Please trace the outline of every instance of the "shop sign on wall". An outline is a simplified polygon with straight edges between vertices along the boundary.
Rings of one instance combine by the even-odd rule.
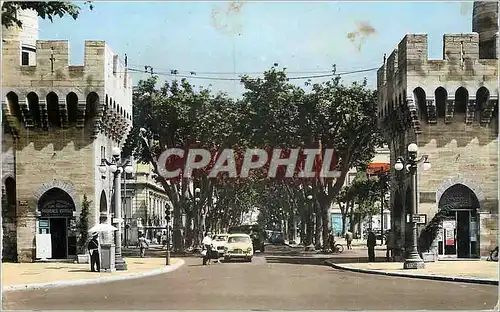
[[[441,241],[439,242],[443,241],[443,235],[444,233],[443,228],[440,228],[438,231],[437,237],[437,241]]]
[[[73,215],[73,210],[74,210],[71,204],[65,201],[56,200],[52,201],[51,201],[39,209],[40,212],[42,217],[72,217]]]
[[[453,220],[445,220],[447,221],[443,221],[443,228],[445,231],[445,245],[447,246],[451,246],[455,245],[455,235],[454,230],[455,232],[456,222]]]
[[[478,229],[477,222],[475,221],[471,221],[470,224],[470,238],[471,242],[476,242],[477,240]]]

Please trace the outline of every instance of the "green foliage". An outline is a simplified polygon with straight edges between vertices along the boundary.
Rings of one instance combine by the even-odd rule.
[[[88,234],[89,226],[88,219],[90,206],[92,201],[88,200],[87,196],[85,193],[81,206],[81,212],[77,223],[78,237],[77,247],[78,247],[80,253],[85,252],[87,240],[88,240]]]
[[[133,101],[134,126],[123,150],[125,154],[133,155],[142,162],[151,162],[158,175],[156,159],[167,148],[185,148],[194,146],[215,151],[231,147],[237,154],[248,148],[318,148],[335,150],[338,162],[336,169],[342,173],[339,178],[301,180],[296,178],[282,180],[267,178],[267,169],[252,170],[249,178],[216,180],[207,179],[207,171],[200,170],[193,180],[201,189],[201,201],[196,205],[190,205],[190,199],[183,199],[185,193],[191,192],[179,181],[170,180],[168,183],[159,177],[174,206],[174,218],[180,218],[180,209],[193,216],[199,213],[199,207],[210,206],[208,218],[230,222],[238,220],[241,214],[257,205],[261,209],[261,221],[269,224],[292,214],[296,215],[305,210],[308,195],[313,195],[325,212],[341,190],[347,173],[351,168],[365,165],[374,157],[375,148],[383,144],[376,122],[376,93],[366,87],[366,83],[356,83],[345,86],[337,76],[330,81],[313,85],[311,92],[306,92],[300,87],[289,82],[285,71],[274,67],[264,73],[264,78],[242,77],[241,81],[246,90],[241,100],[232,100],[225,93],[213,94],[208,88],[197,88],[184,79],[159,85],[158,77],[153,76],[140,82],[134,90]],[[372,186],[360,184],[356,200],[360,203],[359,214],[365,214],[374,209],[372,192],[365,191]],[[141,143],[140,133],[146,134],[150,148]],[[237,157],[237,164],[240,159],[240,153]],[[210,203],[212,197],[217,199]]]
[[[65,15],[69,15],[76,20],[80,13],[81,7],[72,3],[71,1],[6,1],[2,3],[2,25],[8,28],[15,25],[22,28],[22,22],[17,17],[17,12],[20,10],[33,10],[37,12],[38,16],[43,19],[48,18],[52,23],[54,15],[55,16],[63,17]],[[93,9],[92,1],[84,1],[85,5],[88,5],[91,10]]]

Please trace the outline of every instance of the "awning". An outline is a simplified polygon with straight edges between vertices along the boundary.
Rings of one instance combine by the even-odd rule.
[[[388,163],[370,163],[367,168],[367,174],[377,174],[384,173],[390,171],[390,164]]]

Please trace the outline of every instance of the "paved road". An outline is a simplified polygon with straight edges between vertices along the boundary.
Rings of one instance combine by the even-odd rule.
[[[178,270],[162,275],[139,279],[86,286],[79,286],[32,291],[10,292],[3,294],[3,308],[30,310],[38,309],[73,310],[92,310],[153,309],[157,310],[172,309],[182,310],[191,309],[296,309],[300,310],[315,309],[347,310],[356,309],[375,309],[379,310],[404,309],[431,309],[475,310],[492,308],[498,300],[498,291],[496,286],[465,284],[379,276],[339,271],[323,266],[280,264],[266,263],[263,257],[255,257],[252,263],[216,263],[209,266],[200,266],[201,259],[192,258],[186,259],[186,264]]]

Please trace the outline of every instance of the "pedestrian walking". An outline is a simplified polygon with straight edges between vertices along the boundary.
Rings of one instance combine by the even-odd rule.
[[[394,250],[396,246],[395,241],[395,236],[391,229],[389,230],[386,237],[386,244],[387,248],[386,255],[387,261],[394,262],[395,260]]]
[[[99,248],[98,233],[94,232],[91,239],[88,243],[87,246],[90,256],[91,272],[100,272],[100,257]]]
[[[331,252],[335,252],[335,237],[333,233],[330,233],[328,239],[329,245]]]
[[[352,249],[353,233],[352,233],[348,230],[345,235],[347,245],[347,249],[350,250]]]
[[[375,251],[376,241],[376,237],[372,229],[369,229],[369,233],[367,238],[367,242],[368,252],[369,262],[375,262]]]
[[[206,253],[204,257],[203,258],[203,265],[207,264],[211,264],[211,260],[212,244],[211,232],[206,232],[205,236],[202,241],[203,246],[206,251]]]
[[[149,248],[149,244],[146,239],[143,233],[141,233],[139,239],[138,238],[138,243],[140,251],[140,256],[141,258],[145,257],[145,252],[146,248]]]
[[[161,237],[162,247],[163,248],[165,248],[167,243],[167,237],[165,232],[163,232]]]

